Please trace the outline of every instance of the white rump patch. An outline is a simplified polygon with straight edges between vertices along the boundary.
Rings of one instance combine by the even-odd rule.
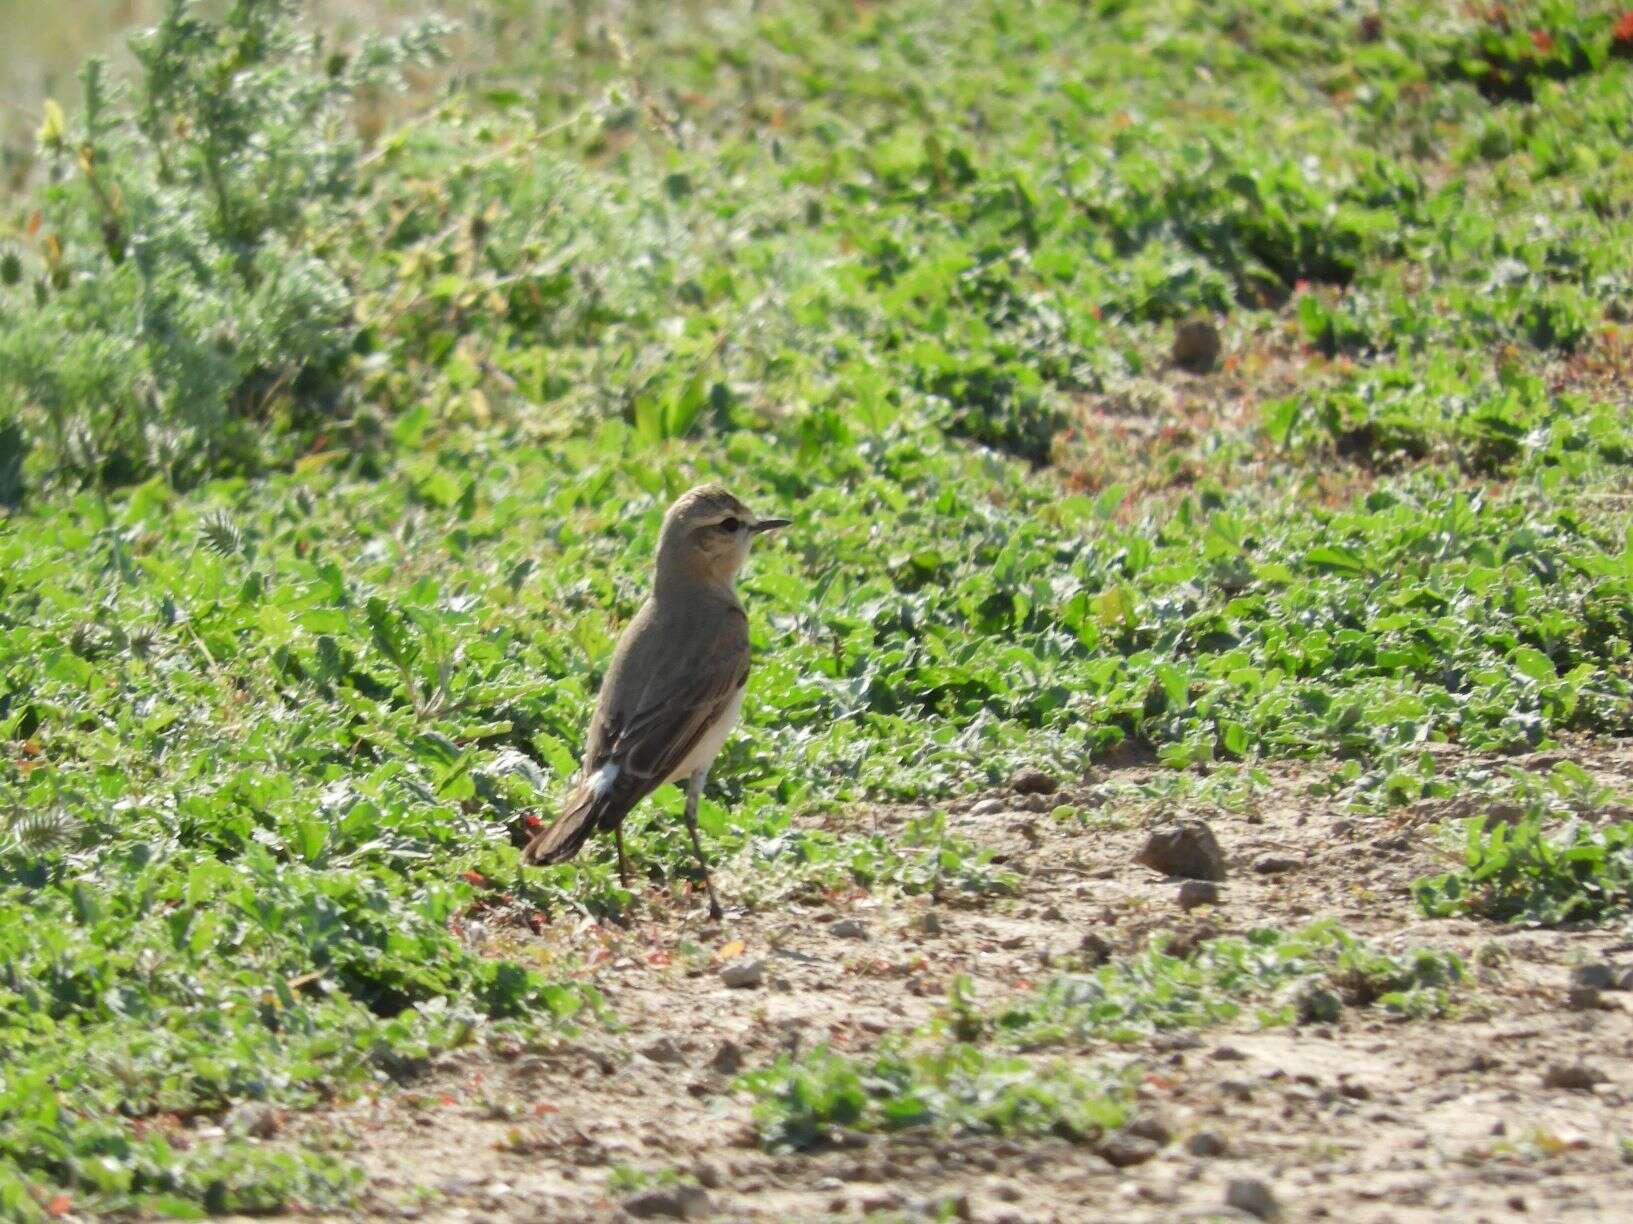
[[[611,788],[619,774],[620,768],[617,764],[608,763],[589,779],[589,783],[594,795],[598,799],[605,796]]]

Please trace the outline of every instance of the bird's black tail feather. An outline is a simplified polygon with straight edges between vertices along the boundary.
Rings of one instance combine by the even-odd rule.
[[[570,797],[557,819],[533,838],[523,852],[522,859],[525,864],[546,865],[562,863],[574,857],[607,816],[611,795],[597,795],[592,787],[586,784],[579,787]]]

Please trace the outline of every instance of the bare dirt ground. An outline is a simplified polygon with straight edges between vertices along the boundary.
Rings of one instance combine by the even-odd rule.
[[[1046,802],[1076,801],[1087,819],[1064,825],[1030,809],[1043,801],[1004,791],[951,804],[949,823],[958,834],[1002,854],[1020,892],[958,907],[860,894],[839,902],[732,913],[710,924],[693,898],[652,889],[628,927],[558,923],[537,937],[558,967],[573,964],[604,992],[621,1028],[595,1028],[546,1052],[474,1053],[442,1061],[427,1081],[332,1112],[290,1119],[281,1139],[321,1136],[367,1170],[360,1218],[486,1221],[627,1219],[628,1186],[613,1170],[678,1171],[704,1192],[667,1205],[672,1215],[724,1221],[951,1218],[989,1223],[1253,1219],[1225,1202],[1229,1180],[1256,1177],[1275,1194],[1281,1218],[1368,1222],[1633,1219],[1633,1173],[1621,1141],[1633,1133],[1633,993],[1608,991],[1587,1011],[1569,1000],[1570,968],[1588,960],[1633,967],[1633,944],[1615,931],[1537,931],[1421,918],[1406,892],[1412,879],[1448,865],[1437,804],[1370,819],[1307,793],[1319,767],[1284,766],[1245,812],[1190,809],[1213,825],[1231,868],[1218,907],[1181,913],[1174,882],[1132,862],[1146,831],[1178,812],[1127,792],[1148,770],[1101,771]],[[906,1133],[814,1154],[768,1155],[755,1146],[748,1103],[732,1093],[733,1070],[820,1043],[855,1052],[934,1014],[954,973],[969,973],[984,1000],[998,1000],[1045,976],[1091,934],[1133,953],[1158,929],[1240,932],[1259,926],[1294,927],[1327,916],[1390,952],[1417,944],[1458,951],[1473,972],[1451,1017],[1394,1022],[1375,1009],[1346,1009],[1337,1025],[1260,1030],[1251,1022],[1086,1052],[1086,1057],[1142,1065],[1141,1128],[1167,1139],[1146,1162],[1118,1169],[1095,1149],[1061,1140],[938,1139]],[[1633,778],[1633,744],[1597,742],[1535,761],[1540,768],[1563,756],[1622,788]],[[758,988],[728,988],[720,977],[721,957],[763,957],[768,971]],[[1553,1067],[1587,1067],[1604,1078],[1588,1088],[1545,1087]],[[1267,853],[1295,860],[1290,870],[1262,875],[1253,864]],[[1217,1154],[1192,1154],[1199,1131],[1223,1141]],[[859,814],[888,828],[910,810]]]

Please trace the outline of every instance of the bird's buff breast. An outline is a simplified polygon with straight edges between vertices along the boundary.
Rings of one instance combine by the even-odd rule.
[[[692,751],[665,781],[672,782],[683,780],[698,770],[707,767],[718,753],[738,720],[746,690],[746,686],[737,689],[717,721],[707,729]]]

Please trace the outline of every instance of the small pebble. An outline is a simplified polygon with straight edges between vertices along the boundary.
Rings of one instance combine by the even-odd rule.
[[[676,1065],[684,1061],[685,1055],[670,1038],[663,1037],[644,1048],[641,1052],[648,1060],[661,1065]]]
[[[765,974],[765,962],[760,959],[734,961],[721,969],[720,976],[723,983],[730,988],[751,989],[759,987],[763,982]]]
[[[1150,1140],[1126,1133],[1116,1133],[1103,1140],[1097,1149],[1099,1155],[1115,1168],[1125,1168],[1145,1163],[1156,1156],[1158,1149],[1156,1144]]]
[[[707,1160],[698,1160],[693,1167],[693,1175],[699,1184],[707,1189],[715,1189],[719,1187],[722,1181],[722,1176],[718,1167]]]
[[[1218,905],[1220,901],[1220,890],[1217,884],[1210,881],[1196,880],[1186,880],[1179,888],[1177,900],[1180,908],[1187,911],[1206,905]]]
[[[1109,941],[1097,933],[1090,931],[1082,937],[1079,948],[1080,955],[1091,967],[1102,965],[1110,959],[1113,950]]]
[[[1591,1091],[1595,1085],[1605,1080],[1605,1076],[1596,1069],[1584,1063],[1565,1064],[1557,1063],[1549,1066],[1542,1079],[1542,1087],[1582,1091]]]
[[[623,1200],[622,1207],[627,1214],[636,1218],[704,1219],[712,1213],[712,1204],[708,1194],[700,1187],[683,1183],[674,1185],[657,1187],[639,1192]]]
[[[1012,1203],[1020,1201],[1023,1196],[1021,1191],[1014,1183],[998,1178],[989,1178],[986,1185],[987,1193],[996,1199],[1003,1202]]]
[[[1280,1214],[1280,1207],[1270,1187],[1264,1181],[1254,1178],[1233,1178],[1228,1183],[1225,1196],[1226,1205],[1264,1220],[1276,1219]]]
[[[1615,977],[1611,966],[1603,962],[1588,962],[1577,966],[1571,971],[1570,984],[1574,987],[1584,987],[1596,990],[1605,990],[1614,989]]]
[[[1026,794],[1051,795],[1059,788],[1055,778],[1042,770],[1034,769],[1021,769],[1009,779],[1009,788],[1017,793]]]
[[[1573,1011],[1587,1011],[1598,1010],[1604,1006],[1599,989],[1589,986],[1572,986],[1567,993],[1567,1008]]]
[[[1171,350],[1171,359],[1176,366],[1191,373],[1202,374],[1210,372],[1217,362],[1221,348],[1221,338],[1213,324],[1203,319],[1194,319],[1183,322],[1177,327]]]
[[[1160,1147],[1167,1145],[1171,1140],[1171,1132],[1168,1126],[1158,1117],[1151,1115],[1142,1115],[1129,1122],[1124,1128],[1127,1133],[1151,1141]]]
[[[945,929],[945,924],[936,909],[927,909],[918,920],[918,927],[921,932],[927,935],[937,935],[943,933]]]
[[[1225,1140],[1214,1131],[1204,1130],[1191,1135],[1185,1142],[1185,1149],[1190,1155],[1202,1158],[1212,1158],[1223,1154],[1228,1149]]]
[[[868,931],[866,926],[858,920],[853,918],[845,918],[833,923],[828,929],[835,937],[849,939],[863,939],[867,937]]]
[[[727,1039],[722,1041],[711,1061],[712,1068],[722,1074],[735,1074],[743,1064],[742,1049],[734,1041]]]
[[[1266,875],[1283,873],[1297,869],[1303,865],[1303,860],[1297,856],[1269,853],[1260,856],[1253,861],[1252,867],[1256,873]]]
[[[992,797],[976,802],[969,810],[971,815],[980,816],[993,815],[1001,812],[1006,808],[1003,800],[996,797]]]
[[[1206,822],[1196,819],[1186,819],[1152,832],[1135,858],[1135,862],[1169,876],[1201,880],[1221,881],[1227,877],[1223,852],[1211,828]]]

